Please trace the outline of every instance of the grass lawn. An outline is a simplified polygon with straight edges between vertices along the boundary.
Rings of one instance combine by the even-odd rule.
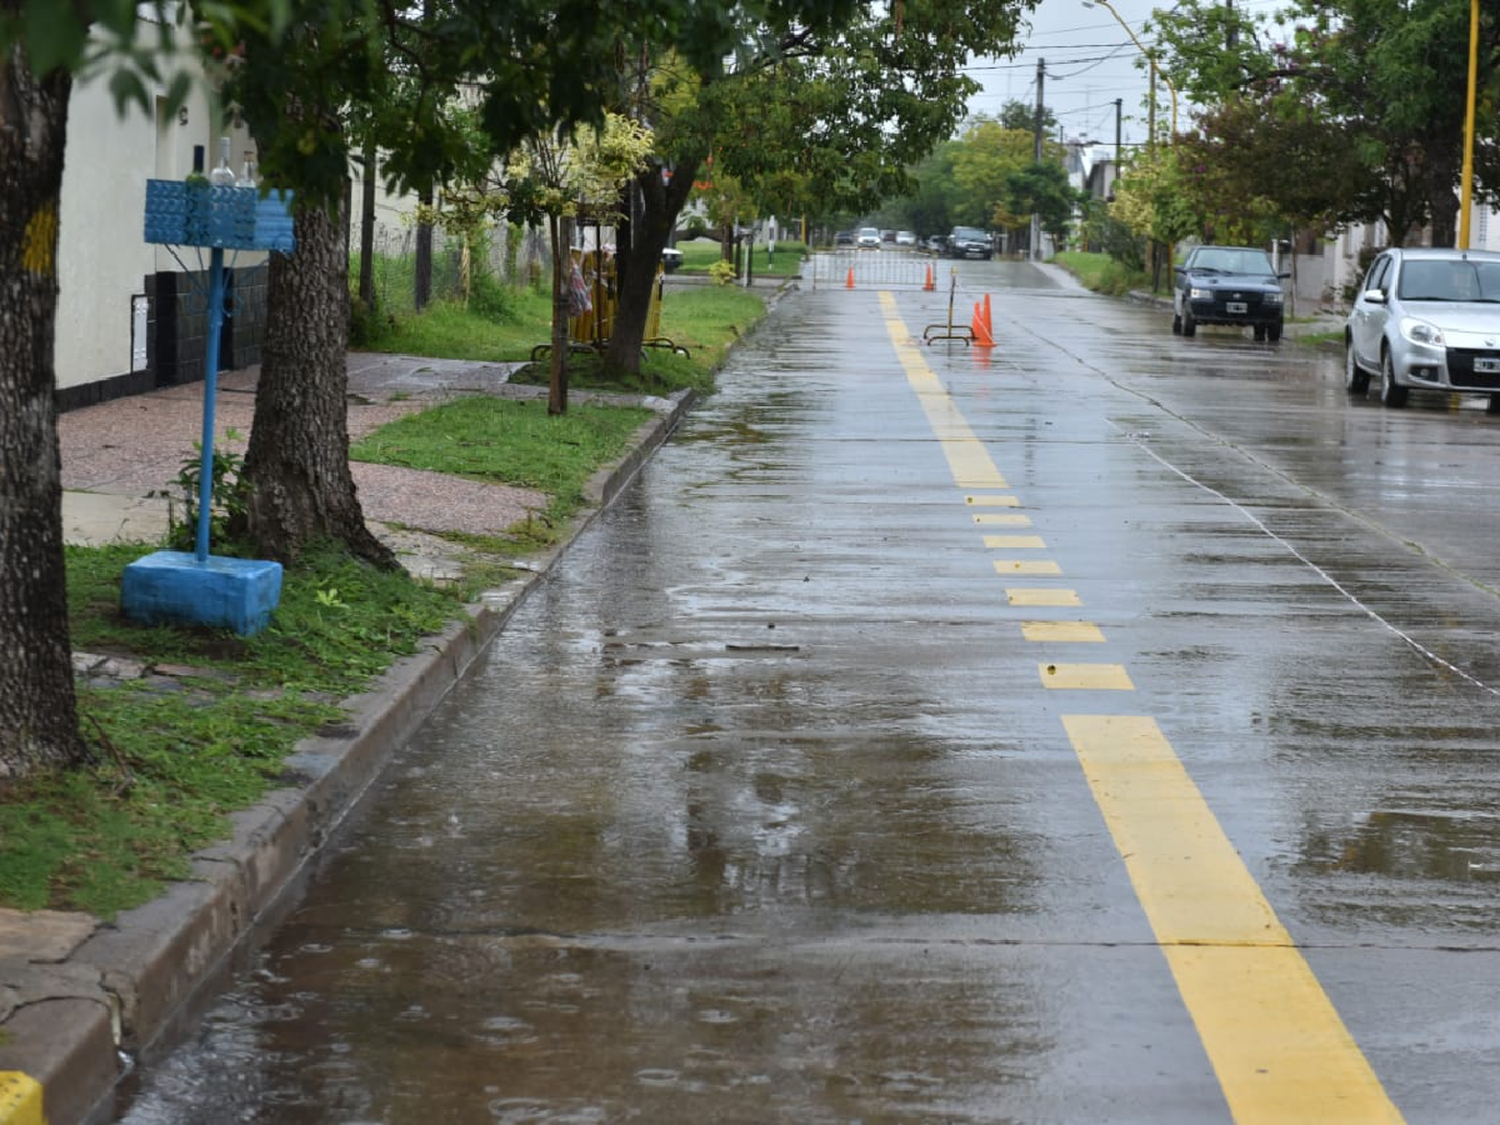
[[[526,362],[537,345],[550,342],[550,295],[530,288],[516,292],[510,313],[502,317],[455,303],[437,303],[422,314],[383,319],[365,349],[373,351],[485,362]],[[764,313],[764,301],[754,293],[735,286],[666,286],[662,304],[661,333],[691,352],[687,362],[665,349],[646,349],[641,381],[619,387],[622,391],[674,390],[684,386],[706,389],[727,348]],[[576,353],[570,365],[579,368],[579,376],[570,379],[571,386],[604,386],[594,374],[598,365],[585,363]]]
[[[295,783],[282,764],[300,740],[341,717],[339,701],[366,689],[373,679],[463,612],[464,603],[492,584],[515,556],[556,538],[582,503],[582,486],[598,467],[617,458],[648,412],[634,408],[575,404],[562,418],[547,417],[544,404],[476,397],[459,399],[401,419],[367,436],[350,451],[353,457],[538,488],[551,498],[543,518],[484,541],[464,541],[480,560],[457,586],[441,587],[377,571],[335,552],[312,555],[285,571],[280,605],[268,630],[250,639],[212,630],[138,626],[118,612],[123,567],[141,555],[141,545],[67,549],[69,612],[74,649],[176,670],[122,682],[79,682],[81,728],[95,761],[80,771],[0,784],[0,907],[82,910],[105,918],[156,897],[166,881],[189,877],[192,853],[228,835],[230,814],[255,802],[270,788]],[[483,361],[524,360],[547,335],[547,295],[526,290],[507,294],[501,312],[445,304],[381,325],[378,350]],[[694,285],[668,289],[661,328],[691,351],[688,356],[652,349],[645,362],[650,389],[708,388],[726,349],[765,312],[762,299],[742,288]],[[597,366],[574,356],[574,384],[606,385]]]
[[[1055,254],[1053,261],[1067,269],[1084,285],[1093,291],[1109,295],[1122,295],[1134,289],[1150,290],[1150,275],[1145,271],[1131,271],[1108,254],[1077,251],[1065,251]]]
[[[755,245],[752,273],[753,277],[797,277],[805,247],[800,242],[778,239],[776,253],[768,256],[766,244],[762,241]],[[707,274],[712,264],[722,259],[722,245],[717,241],[706,239],[678,242],[677,249],[683,252],[683,263],[676,272],[682,274]]]

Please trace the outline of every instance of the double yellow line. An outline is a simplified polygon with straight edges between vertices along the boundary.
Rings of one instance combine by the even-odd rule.
[[[1402,1117],[1154,719],[1145,715],[1062,715],[1063,725],[1207,1053],[1235,1121],[1246,1123],[1400,1122]],[[978,525],[1028,529],[1032,523],[984,448],[930,367],[897,312],[892,294],[879,294],[886,326],[903,368]],[[1055,690],[1134,691],[1126,669],[1119,664],[1053,661],[1037,665],[1043,686]],[[985,534],[985,547],[1021,554],[994,560],[1001,576],[1062,576],[1059,563],[1030,553],[1047,549],[1039,534]],[[1107,637],[1095,623],[1080,620],[1022,621],[1022,638],[1041,644],[1105,643]],[[1018,607],[1074,608],[1084,605],[1075,590],[1050,585],[1006,587],[1007,604]]]

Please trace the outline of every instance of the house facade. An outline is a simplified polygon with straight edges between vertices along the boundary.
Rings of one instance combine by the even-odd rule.
[[[150,245],[143,240],[146,179],[183,179],[192,170],[194,147],[203,146],[207,166],[216,163],[221,138],[227,138],[236,170],[254,149],[244,124],[226,120],[222,108],[201,82],[195,85],[185,105],[168,113],[164,88],[156,91],[150,112],[135,106],[118,113],[104,77],[76,81],[71,98],[60,207],[59,294],[55,360],[59,405],[64,409],[163,386],[203,379],[206,347],[206,250]],[[264,254],[228,255],[231,310],[221,340],[221,364],[227,368],[258,362],[264,326],[265,290]]]

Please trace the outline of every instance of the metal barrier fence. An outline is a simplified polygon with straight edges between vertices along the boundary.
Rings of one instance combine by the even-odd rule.
[[[813,288],[852,287],[908,288],[920,289],[927,285],[930,277],[936,279],[943,273],[941,260],[921,250],[904,248],[898,249],[887,247],[879,250],[845,248],[815,251],[803,268],[803,278],[811,280]]]

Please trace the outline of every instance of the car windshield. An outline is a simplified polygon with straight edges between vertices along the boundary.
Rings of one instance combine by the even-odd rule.
[[[1274,275],[1275,271],[1267,254],[1263,251],[1251,249],[1223,248],[1199,250],[1192,259],[1191,268],[1198,271],[1240,274]]]
[[[868,237],[879,237],[879,231],[875,228],[862,228],[860,232],[861,236]]]
[[[1410,260],[1404,263],[1398,285],[1398,295],[1402,300],[1413,301],[1500,302],[1500,262],[1459,259],[1432,259],[1428,260]]]
[[[982,231],[977,228],[963,227],[957,227],[954,231],[954,237],[958,238],[984,241],[985,237]]]

